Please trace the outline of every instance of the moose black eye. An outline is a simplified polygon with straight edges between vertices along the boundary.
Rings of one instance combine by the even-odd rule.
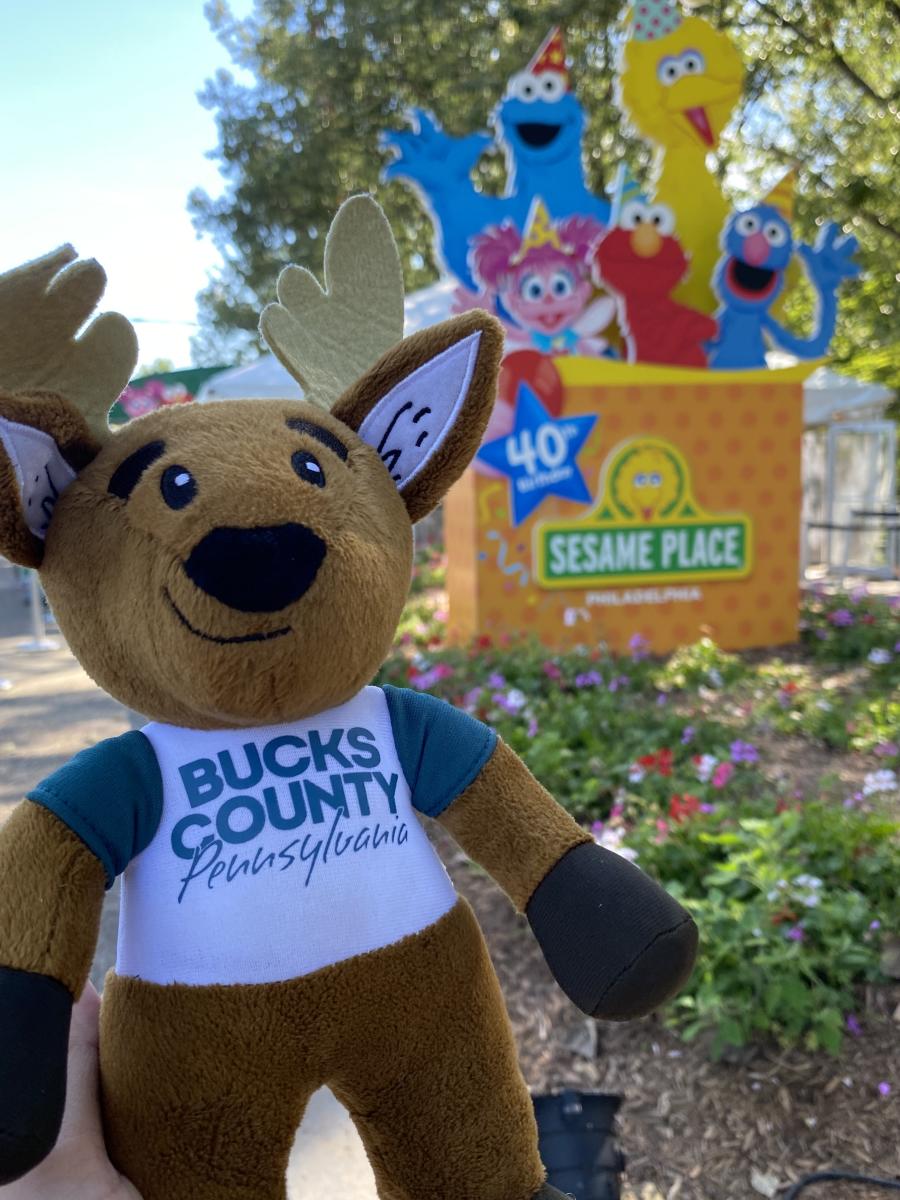
[[[304,450],[299,450],[294,453],[291,460],[293,468],[299,477],[305,481],[319,487],[324,487],[326,482],[324,472],[317,458],[309,452]]]
[[[185,467],[178,465],[172,465],[163,471],[160,481],[160,486],[163,498],[169,507],[177,510],[185,507],[193,500],[197,492],[197,483],[192,474]]]

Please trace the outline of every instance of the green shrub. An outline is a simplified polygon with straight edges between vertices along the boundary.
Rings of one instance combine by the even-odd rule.
[[[696,643],[676,650],[667,661],[656,673],[656,681],[659,687],[666,689],[695,689],[701,686],[719,688],[733,683],[745,676],[747,669],[740,658],[721,650],[710,638],[704,638]]]
[[[888,655],[887,665],[893,664],[892,677],[900,681],[900,653],[896,650],[900,635],[900,604],[870,595],[861,590],[848,594],[840,593],[829,596],[817,594],[804,597],[801,614],[801,630],[804,643],[816,659],[839,664],[867,661],[873,652]]]
[[[758,1034],[772,1036],[784,1043],[837,1051],[860,984],[879,979],[880,932],[900,930],[900,904],[895,883],[900,875],[900,823],[880,812],[848,809],[816,802],[753,816],[723,810],[670,824],[663,833],[655,822],[643,819],[624,838],[637,853],[639,864],[664,882],[691,910],[701,930],[701,954],[692,980],[670,1008],[671,1017],[686,1039],[712,1031],[714,1054],[729,1046],[742,1046]]]
[[[430,691],[488,722],[504,737],[561,803],[611,848],[637,855],[640,866],[659,879],[694,912],[702,933],[702,953],[695,976],[667,1013],[686,1037],[709,1034],[715,1054],[761,1035],[836,1052],[860,985],[877,979],[881,933],[900,931],[900,824],[875,807],[897,788],[893,766],[900,766],[900,698],[891,683],[899,654],[884,662],[869,661],[872,644],[841,641],[848,628],[815,614],[828,628],[816,651],[857,665],[841,674],[841,685],[824,691],[813,667],[773,661],[759,665],[721,651],[708,638],[661,663],[646,656],[646,643],[635,637],[630,655],[615,657],[598,647],[553,655],[536,642],[518,638],[446,648],[440,614],[421,596],[406,610],[400,646],[381,671],[380,681]],[[838,750],[875,749],[885,780],[854,797],[831,793],[824,778],[808,804],[773,793],[751,731],[757,726],[815,738]],[[875,618],[879,645],[896,618],[884,604]]]

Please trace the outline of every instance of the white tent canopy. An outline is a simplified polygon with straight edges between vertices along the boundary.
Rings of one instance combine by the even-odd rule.
[[[819,367],[804,384],[804,422],[807,428],[820,427],[842,419],[874,419],[882,417],[892,398],[892,392],[881,385],[863,382],[837,373],[828,368]],[[272,354],[264,354],[254,362],[213,376],[201,388],[197,398],[200,402],[236,398],[300,398],[302,389]],[[405,333],[409,334],[449,318],[456,284],[447,278],[412,294],[405,301]],[[796,361],[784,355],[772,355],[771,366],[784,366]]]
[[[892,391],[883,385],[862,381],[845,376],[825,367],[819,367],[804,384],[804,422],[807,428],[825,426],[841,420],[869,420],[883,418],[893,397]]]

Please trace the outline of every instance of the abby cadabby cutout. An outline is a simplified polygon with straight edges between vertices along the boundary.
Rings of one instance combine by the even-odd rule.
[[[600,334],[615,317],[616,304],[608,295],[591,300],[595,290],[590,275],[590,250],[605,228],[591,217],[573,216],[554,223],[541,197],[535,197],[523,237],[511,220],[490,228],[474,238],[470,259],[472,273],[483,290],[496,298],[498,311],[507,314],[507,340],[510,347],[531,348],[552,355],[573,354],[601,355],[608,350],[608,342]]]

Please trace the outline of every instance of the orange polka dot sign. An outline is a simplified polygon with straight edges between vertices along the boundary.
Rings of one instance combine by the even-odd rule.
[[[797,635],[803,381],[816,364],[771,371],[715,372],[624,364],[610,360],[566,357],[554,360],[563,384],[562,405],[543,406],[535,391],[521,385],[505,421],[492,422],[476,464],[453,489],[445,505],[451,635],[456,639],[529,633],[554,648],[603,643],[622,652],[637,632],[660,654],[705,635],[732,649],[791,642]]]

